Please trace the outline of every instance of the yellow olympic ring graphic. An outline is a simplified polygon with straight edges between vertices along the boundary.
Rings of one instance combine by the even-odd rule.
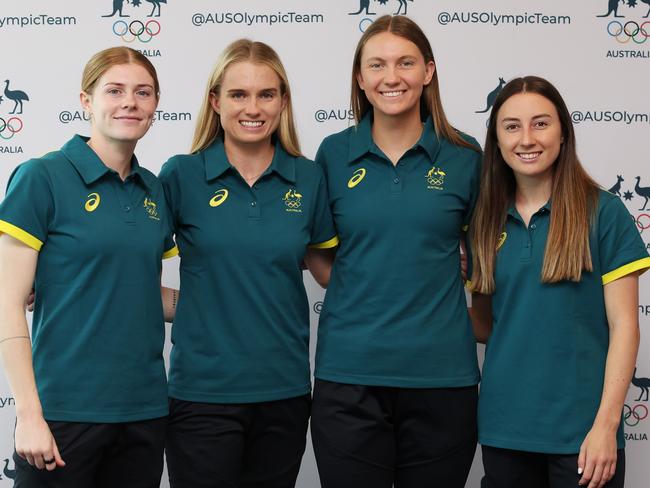
[[[444,182],[444,177],[436,178],[431,177],[427,180],[430,185],[435,186],[442,186]]]
[[[88,200],[85,203],[84,207],[87,212],[92,212],[96,210],[100,203],[100,195],[97,193],[92,193],[87,196]]]
[[[360,168],[354,172],[347,185],[350,189],[355,187],[356,186],[362,181],[366,174],[366,170],[364,168]]]
[[[290,208],[298,208],[301,206],[301,202],[298,200],[286,200],[285,203],[286,206]]]
[[[212,207],[216,207],[222,204],[227,198],[229,193],[227,189],[222,189],[215,192],[215,196],[214,196],[210,199],[209,204]]]

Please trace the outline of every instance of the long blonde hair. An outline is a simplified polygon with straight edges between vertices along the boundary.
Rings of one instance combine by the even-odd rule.
[[[358,85],[358,78],[361,68],[361,56],[366,43],[371,37],[384,32],[388,32],[412,42],[418,47],[426,63],[435,62],[431,46],[425,34],[414,21],[404,16],[397,16],[385,15],[380,17],[367,28],[358,43],[355,52],[353,62],[351,89],[351,107],[357,124],[372,107],[364,92]],[[431,82],[424,87],[420,100],[420,113],[431,115],[435,131],[438,136],[447,140],[455,145],[469,148],[480,152],[480,148],[466,141],[448,121],[443,109],[440,95],[438,77],[438,70],[436,66]]]
[[[247,39],[239,39],[225,48],[217,62],[209,78],[196,125],[190,151],[192,153],[202,150],[209,146],[221,132],[222,128],[219,114],[214,111],[210,101],[211,95],[219,96],[220,91],[226,70],[234,63],[249,61],[267,66],[273,70],[280,80],[280,86],[281,94],[286,98],[286,105],[280,116],[280,122],[276,132],[277,138],[286,152],[294,156],[302,156],[294,121],[290,89],[287,75],[279,56],[271,47],[264,43]]]
[[[567,280],[580,282],[582,271],[593,271],[589,240],[590,229],[597,204],[599,187],[583,168],[577,156],[575,136],[570,114],[563,99],[555,87],[543,78],[528,76],[515,79],[506,84],[497,97],[491,112],[486,140],[479,196],[470,228],[473,257],[472,291],[483,294],[490,294],[495,291],[494,272],[499,238],[504,229],[509,205],[515,200],[516,183],[512,169],[505,162],[498,146],[497,131],[497,119],[500,108],[513,95],[524,93],[537,93],[553,103],[559,116],[563,140],[559,154],[554,164],[551,199],[550,223],[540,280],[544,283],[554,283]]]

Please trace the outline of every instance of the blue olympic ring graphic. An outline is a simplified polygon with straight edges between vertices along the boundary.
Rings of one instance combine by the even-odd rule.
[[[122,20],[115,21],[112,28],[113,33],[117,36],[122,38],[123,41],[129,43],[133,42],[136,38],[143,43],[147,43],[160,33],[161,29],[160,23],[156,20],[152,19],[144,23],[139,20],[132,21],[128,24]]]
[[[615,37],[618,42],[624,44],[632,40],[637,44],[644,44],[650,35],[650,26],[646,27],[646,25],[650,24],[650,21],[645,21],[640,25],[634,21],[629,21],[624,24],[615,20],[608,23],[607,28],[606,27],[607,32],[610,36]]]
[[[23,123],[21,119],[15,116],[6,120],[0,117],[0,138],[7,140],[12,139],[16,133],[20,132],[23,128]]]
[[[635,426],[648,417],[648,408],[643,404],[637,404],[633,407],[628,406],[630,405],[625,404],[623,410],[623,418],[626,425],[631,426]]]
[[[645,213],[641,213],[643,214],[639,214],[636,218],[633,217],[634,220],[638,228],[640,233],[643,233],[643,231],[650,228],[650,214]]]

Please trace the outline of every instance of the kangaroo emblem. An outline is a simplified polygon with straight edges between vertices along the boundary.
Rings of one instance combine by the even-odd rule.
[[[102,15],[102,17],[112,17],[117,13],[119,12],[119,17],[131,17],[128,15],[123,14],[122,10],[125,2],[129,3],[129,0],[113,0],[113,11],[111,14],[107,15]]]
[[[506,83],[502,77],[499,77],[499,82],[498,86],[494,89],[487,95],[486,104],[486,109],[479,111],[474,112],[476,113],[485,113],[489,111],[492,107],[494,103],[497,96],[502,89],[505,84]]]
[[[621,187],[621,182],[625,181],[624,180],[622,176],[618,175],[617,176],[617,183],[612,186],[608,191],[611,193],[616,195],[620,197],[621,195],[620,191]]]
[[[293,188],[285,193],[283,200],[288,209],[297,209],[301,206],[301,202],[302,194],[299,193]]]
[[[365,15],[376,15],[376,13],[370,12],[369,13],[370,0],[360,0],[360,4],[359,9],[357,12],[350,13],[347,15],[357,15],[361,14],[365,9]]]
[[[610,15],[612,13],[614,13],[614,17],[619,17],[617,18],[625,17],[622,15],[618,15],[618,5],[620,1],[624,2],[625,4],[625,0],[608,0],[608,12],[605,14],[601,15],[597,15],[597,17],[606,17]]]

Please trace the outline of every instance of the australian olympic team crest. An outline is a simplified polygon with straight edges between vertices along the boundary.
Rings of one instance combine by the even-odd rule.
[[[24,90],[18,89],[15,85],[14,78],[4,79],[4,90],[0,92],[0,153],[23,153],[22,146],[16,145],[16,141],[24,127],[23,112],[26,106],[25,102],[29,102],[29,96]],[[24,87],[20,84],[19,87]]]
[[[290,188],[284,195],[283,199],[285,206],[285,211],[290,212],[302,213],[301,206],[302,205],[301,200],[303,195],[297,192],[295,188]]]
[[[625,58],[650,59],[650,43],[648,39],[650,35],[650,0],[601,0],[601,4],[605,4],[603,10],[596,17],[601,18],[601,28],[613,44],[606,54],[606,58]]]
[[[364,32],[366,29],[374,20],[373,16],[389,14],[394,15],[407,15],[409,4],[414,2],[414,0],[358,0],[356,1],[350,0],[350,3],[358,4],[358,8],[356,11],[348,12],[349,15],[360,16],[362,17],[357,26],[361,32]]]
[[[637,368],[635,367],[634,373],[631,381],[630,392],[635,392],[638,387],[638,397],[632,396],[633,400],[625,403],[623,410],[623,418],[626,430],[625,437],[627,441],[648,441],[647,432],[647,424],[649,413],[649,408],[650,378],[637,376]]]
[[[160,19],[163,6],[168,0],[113,0],[109,2],[105,0],[112,8],[111,12],[100,17],[112,19],[112,33],[126,44],[137,43],[133,47],[148,57],[157,57],[161,55],[160,50],[151,48],[149,44],[162,33],[162,27]],[[145,7],[142,2],[147,3]]]
[[[444,185],[446,174],[440,167],[432,166],[430,170],[425,175],[426,180],[428,189],[440,190],[444,190]]]
[[[650,252],[650,178],[638,176],[631,177],[620,175],[616,175],[616,182],[610,187],[608,191],[622,199],[631,215],[646,245],[646,247]]]

